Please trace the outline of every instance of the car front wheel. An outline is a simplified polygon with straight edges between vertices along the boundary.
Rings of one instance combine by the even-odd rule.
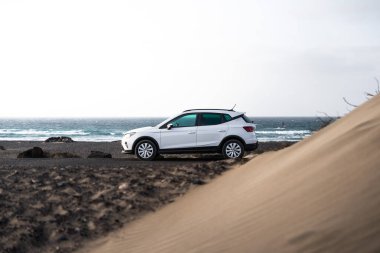
[[[135,151],[136,155],[140,160],[144,160],[149,161],[154,160],[157,154],[157,148],[155,144],[152,141],[148,140],[142,140],[136,145],[136,149]]]
[[[236,159],[241,158],[244,156],[244,152],[245,152],[243,144],[238,140],[233,139],[228,141],[224,144],[222,149],[223,155],[225,158],[230,159]]]

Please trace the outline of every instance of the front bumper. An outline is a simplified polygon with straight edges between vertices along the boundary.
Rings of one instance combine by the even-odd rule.
[[[134,153],[132,147],[133,141],[132,141],[129,139],[127,139],[123,138],[121,142],[122,149],[121,153],[126,154],[132,154]]]
[[[248,144],[245,145],[245,150],[248,151],[253,151],[257,149],[259,144],[258,140],[256,143]]]

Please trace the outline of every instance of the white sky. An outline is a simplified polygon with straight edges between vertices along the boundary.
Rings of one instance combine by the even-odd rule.
[[[356,104],[365,101],[363,91],[374,91],[376,84],[374,77],[380,77],[380,0],[248,0],[212,1],[148,0],[130,1],[68,0],[62,1],[44,0],[0,0],[0,117],[89,117],[168,116],[188,108],[211,107],[231,108],[236,102],[236,109],[254,116],[314,116],[319,110],[334,115],[345,115],[348,106],[341,100],[344,95]]]

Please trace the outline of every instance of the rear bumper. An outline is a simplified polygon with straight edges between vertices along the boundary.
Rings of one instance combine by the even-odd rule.
[[[257,149],[258,147],[259,142],[257,141],[256,143],[250,144],[246,144],[245,146],[245,150],[248,151],[253,151]]]

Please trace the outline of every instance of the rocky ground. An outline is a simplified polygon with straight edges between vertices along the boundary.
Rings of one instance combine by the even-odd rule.
[[[120,143],[78,143],[4,142],[0,143],[4,150],[0,150],[0,252],[71,252],[80,247],[84,241],[96,238],[120,227],[148,212],[154,211],[166,204],[170,203],[194,186],[205,184],[225,171],[254,157],[254,155],[237,162],[221,159],[220,155],[192,155],[166,156],[153,162],[138,161],[132,156],[120,155]],[[50,158],[28,159],[17,159],[18,153],[37,146],[50,153],[68,152],[83,158],[54,159]],[[256,153],[280,149],[293,143],[263,143]],[[112,154],[113,159],[85,159],[93,150]]]

